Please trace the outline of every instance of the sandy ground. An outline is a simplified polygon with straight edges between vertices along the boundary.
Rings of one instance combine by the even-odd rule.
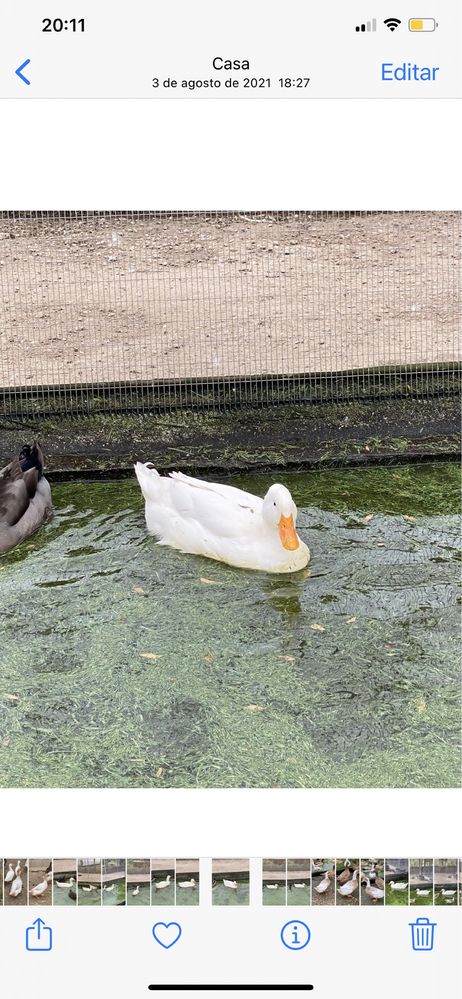
[[[458,302],[459,216],[455,213],[375,213],[368,216],[310,213],[218,216],[125,216],[27,219],[0,218],[0,387],[26,385],[230,375],[332,371],[365,366],[451,360],[456,358]]]

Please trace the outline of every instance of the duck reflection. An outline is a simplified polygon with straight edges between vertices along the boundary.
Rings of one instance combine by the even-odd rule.
[[[309,566],[299,572],[291,575],[266,576],[262,578],[262,591],[266,599],[274,609],[284,614],[287,618],[291,618],[302,613],[301,597],[311,573]]]

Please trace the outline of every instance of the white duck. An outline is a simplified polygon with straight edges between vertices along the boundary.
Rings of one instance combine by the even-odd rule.
[[[330,885],[329,872],[326,872],[323,879],[319,883],[314,889],[317,893],[321,894],[327,891]]]
[[[277,883],[273,884],[267,884],[265,885],[266,889],[271,890],[275,890],[279,888],[279,884]]]
[[[426,896],[430,895],[431,889],[416,889],[416,895],[419,896]]]
[[[132,892],[132,896],[138,896],[140,891],[140,886],[138,885]]]
[[[145,501],[145,514],[148,531],[159,538],[159,544],[169,546],[186,553],[200,555],[238,567],[277,573],[294,572],[306,567],[310,558],[309,550],[296,534],[297,509],[288,489],[280,484],[272,485],[263,499],[228,485],[207,482],[176,472],[161,477],[151,463],[136,462],[135,470]]]
[[[449,890],[441,889],[441,895],[444,896],[454,896],[456,893],[456,889],[452,890]]]
[[[228,888],[236,890],[238,886],[237,881],[223,879],[223,885]]]
[[[344,884],[340,885],[337,884],[337,890],[339,894],[343,897],[347,897],[352,895],[356,890],[358,886],[358,868],[353,873],[352,878]]]
[[[398,882],[390,881],[389,883],[392,890],[395,891],[403,891],[407,889],[408,887],[408,883],[406,882]]]
[[[366,894],[375,902],[379,901],[384,898],[384,890],[377,887],[371,883],[369,878],[366,879],[367,882],[365,890]]]
[[[16,867],[14,872],[17,877],[20,874],[21,870],[20,862],[18,859]]]
[[[5,883],[8,883],[12,881],[15,875],[14,868],[13,870],[13,866],[10,862],[8,866],[8,871],[4,879]]]
[[[103,885],[103,891],[110,892],[114,889],[114,885],[109,886]]]
[[[39,897],[44,894],[48,887],[48,877],[45,875],[45,879],[37,884],[37,885],[30,890],[30,894],[35,897]]]
[[[291,887],[294,889],[305,889],[306,887],[306,883],[293,883]]]
[[[192,888],[196,887],[196,882],[194,878],[191,878],[189,881],[177,882],[177,887],[179,887],[183,889]]]
[[[170,884],[171,879],[171,875],[167,875],[166,880],[155,883],[155,886],[156,890],[159,890],[168,888]]]
[[[75,880],[72,876],[69,881],[65,882],[63,882],[55,881],[55,886],[59,887],[60,888],[68,888],[72,887],[75,883]]]
[[[21,876],[21,871],[19,868],[19,872],[16,876],[12,883],[11,888],[9,894],[12,897],[17,897],[21,894],[22,890],[23,884]]]

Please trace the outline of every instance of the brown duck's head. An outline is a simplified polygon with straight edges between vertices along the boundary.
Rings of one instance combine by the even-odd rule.
[[[24,472],[32,468],[37,468],[39,475],[39,480],[42,476],[43,472],[44,458],[42,450],[38,442],[34,441],[33,445],[24,444],[19,454],[19,459],[22,471]]]

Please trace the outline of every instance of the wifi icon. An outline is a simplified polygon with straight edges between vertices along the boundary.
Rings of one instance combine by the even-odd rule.
[[[396,29],[401,23],[400,19],[391,17],[384,20],[384,23],[393,33]]]

